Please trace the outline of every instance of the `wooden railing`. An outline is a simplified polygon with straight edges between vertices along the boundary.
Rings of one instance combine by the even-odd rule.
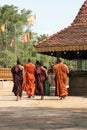
[[[12,80],[12,76],[11,69],[9,68],[0,68],[0,80]]]

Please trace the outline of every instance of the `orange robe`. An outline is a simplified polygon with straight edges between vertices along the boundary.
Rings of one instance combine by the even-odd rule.
[[[67,96],[68,94],[67,87],[66,89],[66,84],[68,79],[67,75],[69,72],[68,68],[65,64],[61,63],[55,65],[54,65],[53,69],[54,67],[55,77],[55,95],[61,97]]]
[[[27,63],[24,67],[24,79],[23,90],[27,92],[26,93],[30,96],[34,96],[35,88],[35,78],[34,74],[35,70],[35,65],[32,63]]]

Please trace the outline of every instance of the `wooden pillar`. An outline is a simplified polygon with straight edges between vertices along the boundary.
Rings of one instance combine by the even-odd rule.
[[[82,60],[78,59],[77,62],[77,70],[81,71],[82,69]]]

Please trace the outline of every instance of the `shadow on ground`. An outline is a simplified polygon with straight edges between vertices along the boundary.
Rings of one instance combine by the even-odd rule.
[[[33,129],[38,130],[87,130],[87,109],[79,109],[69,108],[65,109],[55,108],[51,108],[31,107],[8,107],[6,108],[4,107],[0,109],[0,130],[35,130]]]

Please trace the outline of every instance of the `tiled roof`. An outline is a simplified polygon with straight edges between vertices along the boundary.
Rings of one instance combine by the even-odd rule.
[[[46,39],[36,44],[35,47],[37,52],[53,52],[57,51],[55,52],[59,51],[61,52],[62,51],[72,51],[87,50],[87,0],[86,0],[80,9],[75,19],[71,24],[71,25],[66,28],[65,28],[59,32],[56,33],[50,36]]]

